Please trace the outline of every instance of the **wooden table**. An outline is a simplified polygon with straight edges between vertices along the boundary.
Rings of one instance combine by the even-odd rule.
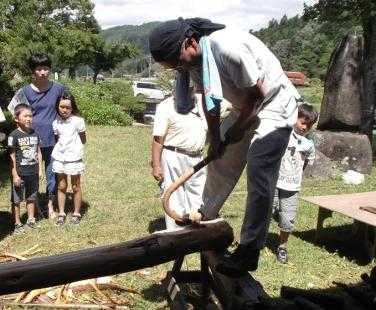
[[[362,192],[364,193],[342,194],[322,196],[314,196],[302,197],[301,199],[319,206],[316,235],[316,240],[318,241],[323,228],[323,224],[326,218],[331,217],[333,212],[336,212],[352,218],[356,223],[360,223],[365,227],[364,232],[365,235],[361,238],[365,241],[366,248],[371,259],[375,258],[376,250],[376,214],[366,211],[360,209],[360,207],[370,207],[368,206],[376,207],[376,192]]]

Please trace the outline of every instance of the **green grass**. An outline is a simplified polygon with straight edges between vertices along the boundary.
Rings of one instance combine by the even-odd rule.
[[[48,255],[124,241],[147,235],[149,231],[159,227],[163,214],[160,202],[155,196],[158,189],[150,173],[149,159],[151,128],[123,127],[97,127],[89,126],[86,153],[87,169],[83,178],[84,198],[87,211],[79,227],[67,225],[60,229],[48,220],[40,221],[41,228],[21,236],[9,236],[9,182],[6,167],[1,167],[0,210],[0,250],[8,246],[8,251],[18,254],[38,243],[43,250],[42,255]],[[274,253],[277,230],[276,224],[272,222],[267,246],[262,253],[260,268],[254,275],[263,285],[269,295],[278,296],[281,285],[287,285],[303,288],[329,288],[333,281],[348,283],[358,282],[361,273],[370,270],[370,264],[363,265],[360,244],[351,238],[351,222],[348,218],[335,214],[333,218],[327,220],[327,226],[323,239],[323,246],[318,246],[313,243],[317,214],[317,207],[301,202],[296,230],[289,242],[290,262],[286,265],[277,264]],[[169,263],[148,269],[150,275],[141,276],[133,272],[117,276],[117,281],[124,285],[141,291],[141,296],[127,296],[134,301],[134,309],[165,309],[167,305],[159,281],[164,272],[170,269],[173,264]],[[376,173],[375,168],[362,186],[344,186],[339,179],[321,182],[309,180],[305,181],[302,195],[314,195],[368,191],[373,190],[376,185]],[[243,216],[246,192],[244,175],[222,210],[222,215],[234,228],[236,239],[238,239]],[[191,267],[198,266],[197,256],[193,255],[189,259],[187,264]]]

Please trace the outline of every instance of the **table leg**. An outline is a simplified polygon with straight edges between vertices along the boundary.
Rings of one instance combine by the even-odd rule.
[[[319,207],[317,223],[315,239],[316,243],[319,241],[320,237],[323,227],[324,220],[332,216],[332,211]]]
[[[376,252],[376,230],[373,226],[367,225],[366,224],[366,229],[365,240],[366,248],[369,260],[370,260],[371,263],[374,260]]]

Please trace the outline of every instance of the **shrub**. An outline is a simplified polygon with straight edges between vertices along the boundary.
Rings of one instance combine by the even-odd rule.
[[[91,83],[93,82],[64,81],[63,83],[69,87],[75,97],[81,114],[89,124],[104,125],[112,125],[127,126],[132,124],[133,120],[132,115],[138,111],[142,111],[144,107],[138,103],[137,99],[134,98],[132,88],[128,82],[111,82],[107,81],[96,84]]]

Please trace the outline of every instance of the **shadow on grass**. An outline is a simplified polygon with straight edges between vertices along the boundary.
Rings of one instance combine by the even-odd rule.
[[[278,234],[274,233],[268,233],[267,239],[265,245],[272,253],[276,254],[277,248],[279,244],[279,238]]]
[[[318,242],[316,242],[316,229],[312,229],[307,231],[298,231],[291,233],[295,236],[303,240],[313,244],[318,245],[326,249],[330,253],[337,253],[341,257],[345,257],[350,260],[354,260],[357,264],[363,266],[369,264],[370,260],[368,256],[364,247],[357,236],[354,235],[352,231],[353,225],[348,224],[345,225],[330,227],[323,228],[320,234],[320,238]]]
[[[166,294],[162,285],[155,283],[150,286],[142,290],[142,295],[143,299],[154,302],[161,302],[166,299]]]
[[[281,291],[281,296],[275,297],[270,297],[266,295],[259,295],[259,304],[256,305],[248,300],[246,295],[242,296],[240,290],[230,304],[235,307],[230,309],[248,309],[271,310],[290,310],[313,309],[331,309],[354,310],[360,310],[373,309],[373,298],[375,291],[372,292],[371,288],[364,282],[360,282],[355,284],[350,284],[332,283],[336,285],[329,288],[302,289],[285,286]],[[212,308],[205,305],[200,297],[200,292],[199,287],[181,284],[180,287],[183,293],[185,301],[194,306],[194,309],[219,309],[216,307]],[[161,302],[167,299],[166,293],[162,285],[155,283],[142,291],[142,295],[143,299],[153,302]]]
[[[7,185],[10,189],[10,162],[8,152],[4,149],[0,149],[0,187],[7,187]]]
[[[48,218],[48,214],[47,207],[48,199],[45,193],[39,193],[38,197],[39,201],[39,210],[44,218]],[[69,192],[66,195],[65,213],[73,213],[74,211],[73,193]],[[91,205],[86,201],[82,200],[81,211],[81,215],[84,216]],[[54,205],[57,206],[57,200],[55,203],[54,201]]]
[[[166,229],[165,218],[163,217],[159,217],[149,222],[148,228],[148,232],[151,233],[153,233],[157,231],[164,230]]]
[[[5,211],[0,211],[0,240],[4,239],[7,236],[13,232],[14,227],[13,223],[12,216],[11,212]]]
[[[179,287],[183,293],[184,299],[187,303],[188,307],[187,309],[206,309],[203,303],[202,299],[200,295],[200,285],[187,284],[179,283]],[[142,291],[142,297],[147,300],[153,302],[161,302],[168,299],[167,294],[164,287],[159,284],[155,283],[150,286]],[[170,309],[180,309],[180,307],[176,304],[170,303]],[[192,307],[188,306],[191,305]]]
[[[268,298],[264,299],[261,306],[256,309],[279,310],[290,310],[313,309],[331,309],[354,310],[359,310],[374,309],[370,306],[373,299],[366,295],[370,288],[363,282],[347,285],[338,283],[338,285],[333,287],[320,289],[298,289],[287,287],[281,289],[281,297]],[[354,296],[360,291],[364,292],[363,298]]]

